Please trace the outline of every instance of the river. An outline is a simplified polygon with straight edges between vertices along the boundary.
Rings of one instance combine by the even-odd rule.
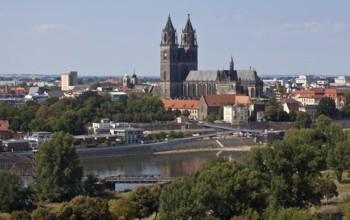
[[[177,177],[191,174],[199,170],[202,165],[211,161],[217,157],[217,151],[209,151],[207,152],[197,152],[185,153],[167,154],[151,155],[129,156],[117,157],[98,159],[82,160],[81,165],[84,171],[84,175],[91,173],[95,174],[103,178],[108,176],[123,175],[136,175],[155,174],[160,175],[163,177]],[[244,152],[231,151],[233,152],[224,152],[220,153],[220,157],[227,157],[231,159],[240,160]]]

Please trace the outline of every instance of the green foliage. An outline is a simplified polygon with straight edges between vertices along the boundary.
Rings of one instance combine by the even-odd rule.
[[[74,145],[75,140],[72,136],[63,132],[54,133],[49,141],[44,142],[40,147],[35,159],[36,165],[37,186],[38,194],[40,200],[57,201],[63,201],[68,200],[77,195],[80,190],[80,186],[82,175],[82,169],[79,165],[79,159],[76,153]]]
[[[219,159],[203,167],[199,173],[190,177],[185,177],[179,178],[170,184],[165,186],[161,192],[160,201],[160,208],[159,219],[203,219],[209,211],[212,216],[221,219],[228,219],[233,216],[242,214],[250,208],[260,213],[265,206],[265,196],[260,173],[248,169],[233,160],[233,162],[223,159]]]
[[[83,191],[84,195],[92,197],[97,195],[98,193],[98,189],[96,185],[96,184],[98,181],[98,180],[97,176],[91,173],[90,173],[86,175],[86,177],[83,182]]]
[[[350,142],[348,141],[341,141],[337,143],[335,147],[329,150],[327,160],[328,166],[333,168],[336,174],[337,179],[341,184],[342,180],[342,176],[344,171],[350,169],[350,150],[349,146]]]
[[[207,117],[207,121],[210,122],[214,122],[216,120],[222,120],[222,118],[220,114],[209,114]]]
[[[300,129],[303,128],[310,128],[312,121],[309,114],[305,112],[299,111],[298,111],[296,116],[296,120],[293,124],[293,127],[296,128]]]
[[[264,177],[269,190],[269,202],[272,207],[307,207],[311,204],[319,204],[322,195],[315,188],[320,177],[319,171],[324,167],[324,159],[322,155],[322,151],[316,146],[309,144],[308,142],[314,143],[312,139],[302,143],[302,139],[298,137],[292,137],[290,134],[285,136],[289,138],[281,141],[275,141],[272,145],[262,149],[253,150],[252,154],[247,157],[245,163],[253,169],[263,172]]]
[[[39,207],[33,211],[32,214],[32,219],[35,220],[56,220],[56,216],[55,213],[48,208]]]
[[[349,201],[345,203],[344,203],[341,208],[342,209],[343,217],[342,219],[345,220],[350,220],[350,203]]]
[[[108,205],[109,203],[109,210],[112,219],[126,219],[124,220],[134,219],[136,215],[136,210],[133,203],[128,199],[124,198],[121,198],[117,200],[109,200]]]
[[[331,119],[328,117],[322,114],[318,116],[316,120],[316,128],[318,129],[322,132],[324,132],[326,129],[331,123]]]
[[[0,101],[0,120],[9,120],[11,128],[15,131],[50,131],[57,132],[62,131],[67,132],[73,135],[80,135],[86,132],[85,128],[89,122],[96,122],[103,118],[108,118],[116,121],[139,122],[146,122],[172,120],[176,117],[172,111],[166,111],[161,100],[156,96],[149,94],[142,97],[132,94],[128,100],[112,101],[108,95],[100,95],[96,92],[92,91],[87,91],[76,98],[70,98],[66,97],[61,99],[53,98],[47,100],[46,102],[40,103],[29,101],[18,107],[11,107]],[[178,115],[182,115],[179,111]]]
[[[305,210],[297,208],[282,208],[274,211],[272,213],[265,217],[266,219],[271,220],[312,220],[316,220],[317,218],[317,217],[313,215],[307,210]]]
[[[182,113],[182,116],[186,117],[190,116],[190,111],[186,109],[186,111],[185,109]]]
[[[268,121],[276,121],[278,116],[278,109],[279,109],[276,98],[272,97],[265,105],[265,113],[264,111],[265,119]]]
[[[28,200],[27,202],[29,196],[27,193],[26,189],[24,187],[22,179],[18,176],[9,172],[0,170],[0,211],[3,212],[9,212],[15,210],[19,210],[25,208],[28,202]]]
[[[10,220],[32,220],[31,215],[26,211],[15,211],[11,213],[11,215]]]
[[[101,220],[99,219],[108,220],[112,218],[109,212],[108,201],[98,198],[92,198],[84,196],[78,196],[74,198],[69,202],[63,203],[56,211],[57,220],[75,219],[94,220]]]
[[[157,211],[159,202],[158,203],[160,191],[158,188],[153,188],[145,186],[141,186],[136,188],[130,193],[129,199],[132,203],[136,213],[135,212],[135,217],[140,218],[138,219],[149,217],[152,213]]]
[[[265,108],[264,115],[266,120],[269,121],[289,121],[290,119],[288,113],[286,113],[278,103],[275,97],[273,97],[265,104]]]
[[[317,189],[323,196],[326,200],[327,205],[329,200],[330,199],[334,197],[338,196],[337,186],[335,184],[333,180],[325,178],[323,178],[319,180],[318,184]]]
[[[329,148],[334,148],[336,144],[340,142],[345,140],[345,135],[341,126],[342,125],[336,124],[331,124],[325,129],[324,134],[325,135],[327,140],[326,143]]]
[[[186,176],[177,178],[171,184],[165,185],[161,192],[160,197],[159,220],[178,219],[190,219],[188,218],[196,219],[200,219],[204,217],[203,213],[205,209],[198,203],[195,194],[192,189],[195,185],[195,176]]]
[[[319,105],[317,105],[317,114],[320,115],[322,114],[331,118],[337,118],[338,111],[336,107],[335,100],[329,97],[326,97],[321,99]]]

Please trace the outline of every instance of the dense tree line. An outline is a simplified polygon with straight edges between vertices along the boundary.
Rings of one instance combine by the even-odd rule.
[[[0,120],[9,120],[11,129],[15,131],[47,131],[56,132],[63,131],[74,135],[84,134],[90,122],[99,122],[101,118],[108,118],[115,121],[136,122],[146,122],[172,120],[176,117],[176,112],[169,109],[165,109],[159,97],[148,94],[142,97],[132,94],[127,101],[123,100],[112,101],[110,95],[100,95],[96,92],[92,91],[86,91],[76,98],[70,98],[66,97],[61,99],[55,98],[51,98],[44,102],[40,103],[29,101],[18,107],[9,106],[0,101]]]

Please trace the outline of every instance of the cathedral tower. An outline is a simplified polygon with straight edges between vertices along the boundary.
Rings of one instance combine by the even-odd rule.
[[[176,29],[173,26],[171,19],[169,15],[166,25],[162,32],[162,36],[160,48],[160,86],[162,94],[162,98],[167,99],[180,98],[184,97],[183,88],[183,83],[191,70],[198,70],[198,48],[195,29],[193,29],[189,15],[185,27],[182,31],[181,42],[181,46],[178,45]]]
[[[182,83],[178,76],[178,46],[176,30],[173,26],[171,19],[169,15],[166,25],[162,32],[162,37],[161,41],[160,50],[161,54],[160,55],[160,85],[162,94],[162,98],[167,99],[173,98],[178,96],[179,89],[176,88]]]
[[[188,18],[185,27],[182,31],[181,43],[180,47],[183,49],[183,53],[181,58],[181,62],[179,67],[183,76],[181,76],[182,80],[185,80],[191,70],[198,70],[198,47],[197,42],[196,31],[192,26],[190,19],[190,15],[188,13]]]

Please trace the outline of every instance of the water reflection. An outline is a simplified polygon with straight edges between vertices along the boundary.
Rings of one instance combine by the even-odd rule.
[[[174,177],[188,175],[199,170],[202,165],[216,158],[217,152],[197,152],[195,153],[187,153],[163,155],[149,155],[126,157],[118,157],[90,160],[80,161],[85,174],[90,173],[96,174],[103,178],[107,176],[122,175],[133,175],[158,174],[164,177]],[[244,152],[222,152],[219,157],[226,157],[239,160]]]

